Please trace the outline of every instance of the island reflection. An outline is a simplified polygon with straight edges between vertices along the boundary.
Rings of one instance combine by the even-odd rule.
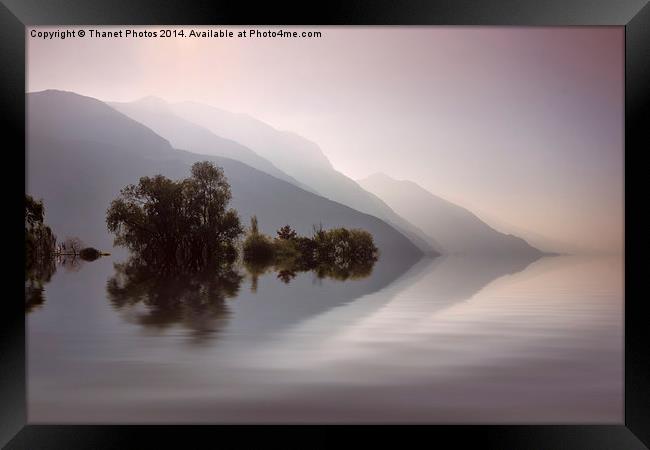
[[[251,279],[251,292],[257,292],[259,277],[272,272],[276,272],[276,278],[286,284],[290,284],[296,277],[300,273],[312,272],[318,280],[329,279],[340,281],[355,280],[363,279],[369,277],[372,273],[376,260],[367,260],[345,264],[339,264],[335,261],[330,263],[320,263],[306,262],[299,258],[271,259],[253,261],[249,260],[242,263],[243,267]]]
[[[76,255],[56,255],[50,258],[40,259],[33,261],[26,265],[25,272],[25,312],[30,313],[42,307],[46,303],[45,285],[49,283],[59,267],[63,268],[65,272],[79,272],[83,266],[83,264],[92,260]]]
[[[25,312],[29,313],[43,306],[45,302],[45,285],[49,282],[56,271],[56,262],[52,259],[27,265],[25,271]]]
[[[231,314],[226,300],[239,297],[242,282],[248,278],[251,284],[251,292],[258,294],[258,278],[275,272],[277,280],[289,285],[300,273],[312,273],[317,280],[331,279],[342,282],[368,278],[373,272],[374,261],[367,261],[362,264],[341,265],[331,264],[305,265],[294,259],[279,259],[252,262],[228,261],[217,262],[199,271],[162,272],[136,255],[132,255],[127,261],[113,264],[114,272],[106,284],[107,297],[113,307],[120,312],[126,321],[140,325],[151,331],[162,332],[175,326],[188,330],[195,343],[203,342],[214,335],[226,325]]]

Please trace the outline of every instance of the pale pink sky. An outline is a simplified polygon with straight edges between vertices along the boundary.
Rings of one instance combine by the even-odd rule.
[[[537,234],[570,246],[594,250],[623,251],[623,145],[624,33],[622,27],[539,28],[493,27],[309,27],[324,32],[321,39],[190,39],[79,38],[43,40],[27,36],[27,90],[34,91],[52,88],[72,91],[110,101],[130,101],[152,94],[170,101],[192,100],[255,116],[281,129],[292,130],[318,143],[337,169],[355,179],[377,172],[416,182],[432,192],[467,207],[501,230],[525,232],[532,242]],[[143,27],[103,27],[108,30]],[[235,32],[249,27],[227,27]]]

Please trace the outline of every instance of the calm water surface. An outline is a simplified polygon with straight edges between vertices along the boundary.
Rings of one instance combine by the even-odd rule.
[[[623,418],[623,268],[620,258],[545,257],[534,261],[479,258],[446,257],[399,264],[380,259],[369,277],[357,280],[318,279],[311,273],[299,273],[287,284],[273,271],[252,279],[246,272],[210,283],[173,286],[163,283],[128,283],[113,268],[117,258],[103,258],[72,271],[59,269],[45,288],[45,302],[27,315],[28,371],[28,414],[30,423],[94,423],[355,422],[500,423],[621,423]]]

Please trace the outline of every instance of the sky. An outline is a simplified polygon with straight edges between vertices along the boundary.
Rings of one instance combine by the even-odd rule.
[[[272,27],[293,31],[321,31],[321,38],[187,38],[189,30],[222,29],[237,32],[251,27],[182,27],[186,38],[91,38],[41,39],[27,31],[27,90],[63,89],[109,101],[129,101],[152,95],[170,101],[195,101],[254,116],[280,129],[293,131],[317,143],[336,169],[357,180],[379,171],[398,179],[410,179],[435,194],[466,207],[499,230],[518,234],[535,244],[558,250],[621,253],[623,244],[624,98],[624,32],[622,27],[529,28],[510,27]],[[99,30],[148,30],[160,32],[158,27],[92,27]],[[36,31],[55,31],[67,28],[37,27]],[[253,27],[265,32],[270,27]]]

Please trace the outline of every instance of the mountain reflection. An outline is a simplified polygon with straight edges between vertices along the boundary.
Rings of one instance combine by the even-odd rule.
[[[283,335],[257,348],[255,354],[246,356],[261,364],[252,368],[261,372],[267,371],[269,362],[281,361],[282,368],[288,372],[305,373],[317,373],[321,376],[331,376],[336,382],[353,383],[365,369],[370,374],[378,361],[404,361],[408,367],[427,364],[418,360],[418,350],[410,354],[402,349],[396,353],[396,348],[408,342],[417,347],[418,341],[429,347],[438,346],[439,356],[445,354],[445,345],[449,345],[431,338],[432,333],[437,333],[438,313],[473,299],[488,285],[498,279],[519,273],[538,260],[537,256],[523,257],[462,256],[457,255],[434,258],[423,258],[386,287],[359,297],[354,301],[312,316],[311,320],[304,320]],[[313,401],[318,401],[311,396],[327,396],[323,391],[303,393]],[[455,361],[459,359],[465,349],[460,349],[457,355],[450,355],[448,360]],[[285,355],[292,355],[287,359],[282,359]],[[354,366],[349,365],[354,359]],[[415,362],[407,360],[412,357]]]

